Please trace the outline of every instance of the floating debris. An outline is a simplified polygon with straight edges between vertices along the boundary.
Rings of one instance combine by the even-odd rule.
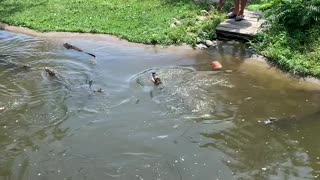
[[[157,137],[157,138],[162,139],[167,138],[169,136],[167,135],[160,135],[158,136]]]
[[[222,68],[222,66],[220,62],[218,61],[212,61],[211,64],[212,69],[216,71],[219,70],[223,69]]]
[[[7,108],[4,106],[2,107],[0,107],[0,112],[4,112]]]
[[[275,122],[276,119],[277,121],[277,118],[269,117],[271,118],[269,118],[263,122],[265,123],[263,124],[271,124]]]
[[[44,69],[49,75],[49,76],[53,77],[57,74],[54,72],[55,71],[47,67],[44,68]]]
[[[92,89],[92,86],[93,80],[89,80],[89,89]]]
[[[93,54],[88,52],[84,51],[81,49],[73,45],[68,43],[64,43],[63,46],[67,49],[71,49],[81,52],[83,52],[93,57],[93,61],[91,62],[95,63],[96,61],[96,55]]]

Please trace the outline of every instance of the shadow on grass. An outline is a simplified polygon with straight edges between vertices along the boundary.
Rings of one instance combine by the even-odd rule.
[[[5,21],[5,19],[9,19],[11,17],[15,16],[15,15],[24,11],[31,8],[32,7],[39,6],[43,6],[48,2],[40,2],[36,1],[32,3],[25,3],[13,1],[5,0],[0,0],[0,21]]]

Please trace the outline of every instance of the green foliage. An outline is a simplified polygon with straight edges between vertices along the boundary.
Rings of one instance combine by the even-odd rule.
[[[221,18],[216,11],[212,11],[204,21],[197,20],[201,10],[208,8],[208,4],[196,4],[191,0],[66,0],[40,0],[36,1],[32,0],[0,0],[0,21],[13,25],[24,26],[40,31],[57,31],[80,32],[102,33],[114,35],[126,39],[130,41],[151,44],[165,44],[163,45],[186,43],[193,44],[200,33],[205,32],[209,34],[213,38],[215,26],[220,22]],[[172,27],[175,18],[183,23]],[[210,23],[212,29],[207,28]]]
[[[320,1],[310,0],[273,0],[268,3],[268,8],[264,11],[265,15],[271,23],[273,23],[285,26],[287,28],[298,28],[303,29],[311,27],[317,23],[319,22],[320,12]]]
[[[305,76],[313,76],[320,77],[320,20],[319,22],[320,14],[320,1],[316,0],[272,0],[266,1],[265,2],[263,9],[265,16],[269,23],[264,32],[259,35],[257,39],[252,43],[256,51],[270,59],[270,61],[280,66],[284,70],[297,74]]]

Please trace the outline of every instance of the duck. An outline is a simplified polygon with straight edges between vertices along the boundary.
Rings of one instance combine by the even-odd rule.
[[[48,74],[49,76],[54,77],[56,74],[53,70],[47,67],[44,68],[44,69]]]
[[[93,90],[93,92],[101,93],[105,91],[101,88],[96,89],[98,90]]]
[[[162,83],[161,79],[157,76],[155,72],[152,72],[151,80],[154,84],[154,85],[158,86],[158,85],[162,84]]]
[[[89,80],[89,89],[93,91],[94,93],[98,92],[96,93],[102,93],[104,90],[101,88],[99,88],[95,90],[96,89],[92,90],[92,88],[93,80]]]

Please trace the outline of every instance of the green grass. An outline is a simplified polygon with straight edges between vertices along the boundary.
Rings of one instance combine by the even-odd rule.
[[[283,70],[297,75],[304,76],[312,76],[320,78],[320,26],[316,26],[305,32],[298,31],[293,29],[289,31],[284,29],[283,27],[273,27],[265,32],[260,34],[257,39],[253,42],[253,46],[256,51],[260,54],[268,58],[272,63],[276,65]]]
[[[0,0],[0,21],[13,25],[28,27],[41,32],[56,31],[79,32],[101,33],[114,35],[133,42],[137,42],[149,44],[161,44],[165,45],[185,43],[194,44],[199,34],[207,34],[203,39],[212,39],[215,35],[215,27],[223,18],[215,11],[211,11],[207,19],[203,21],[199,21],[197,17],[202,9],[208,8],[207,4],[196,4],[189,0]],[[175,18],[183,23],[174,27],[170,27]]]
[[[265,16],[269,23],[265,31],[259,35],[257,39],[252,44],[256,52],[266,57],[274,64],[283,70],[302,76],[312,76],[320,78],[320,5],[320,1],[306,0],[293,0],[289,1],[285,0],[264,0],[260,7],[256,6],[258,9],[263,11]]]

